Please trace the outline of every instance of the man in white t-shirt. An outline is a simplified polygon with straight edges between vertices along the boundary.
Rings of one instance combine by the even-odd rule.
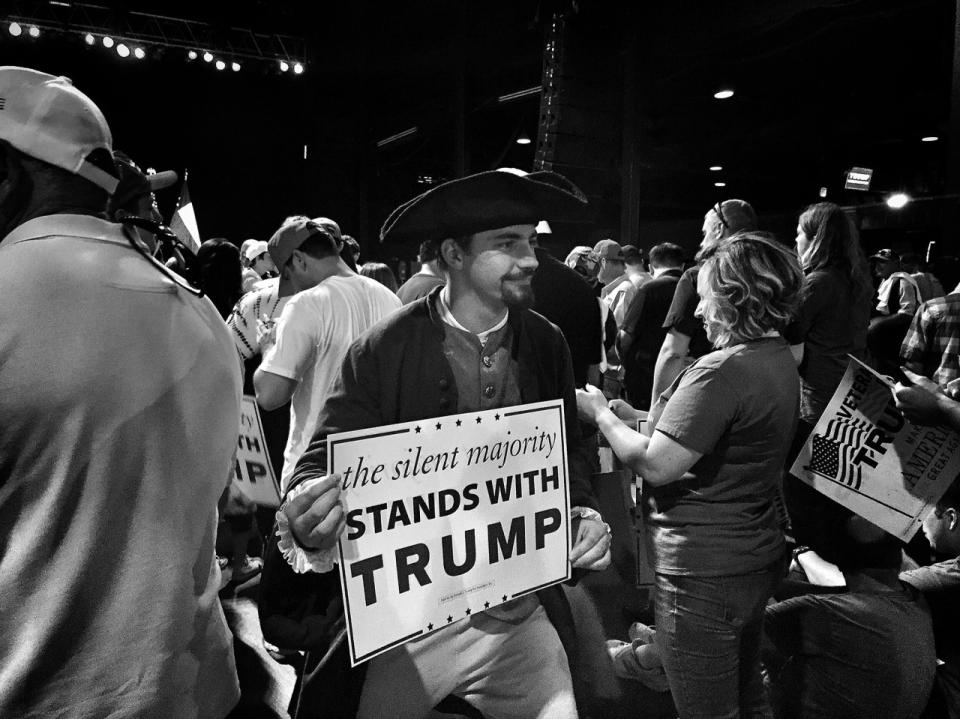
[[[353,272],[340,257],[342,241],[318,222],[310,220],[299,220],[282,226],[269,241],[269,251],[281,273],[281,286],[289,283],[297,293],[284,308],[277,326],[276,344],[265,352],[264,360],[253,377],[258,404],[269,411],[291,400],[291,421],[281,476],[281,489],[285,491],[298,460],[313,437],[317,416],[349,345],[368,328],[402,305],[396,295],[376,281]]]

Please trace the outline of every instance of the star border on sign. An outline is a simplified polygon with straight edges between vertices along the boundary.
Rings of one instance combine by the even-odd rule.
[[[456,421],[456,426],[459,427],[462,425],[462,421],[459,419],[457,420]]]
[[[437,430],[440,430],[442,425],[441,424],[440,422],[437,422],[435,426]]]
[[[417,426],[414,428],[416,433],[420,433],[421,431],[421,427],[419,426]]]
[[[479,415],[476,419],[476,423],[479,424],[482,422],[481,416],[480,418]]]

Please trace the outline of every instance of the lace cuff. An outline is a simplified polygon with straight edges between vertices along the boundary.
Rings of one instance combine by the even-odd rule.
[[[588,507],[582,507],[579,506],[571,508],[571,518],[594,519],[603,522],[602,515],[597,511]]]
[[[283,510],[287,502],[303,493],[323,478],[319,478],[305,481],[289,492],[284,502],[276,513],[278,547],[282,555],[295,573],[304,574],[308,572],[324,573],[332,571],[338,560],[336,546],[329,549],[313,550],[307,549],[298,544],[294,538],[289,526],[289,522]]]

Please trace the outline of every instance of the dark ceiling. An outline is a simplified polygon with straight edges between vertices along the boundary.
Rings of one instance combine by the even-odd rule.
[[[428,186],[423,182],[501,166],[534,167],[541,106],[537,95],[502,103],[498,96],[540,84],[547,33],[556,12],[565,16],[559,96],[562,104],[553,166],[581,182],[593,201],[595,225],[587,234],[618,234],[625,205],[635,204],[641,244],[696,231],[705,208],[726,196],[749,198],[774,229],[787,233],[798,211],[826,186],[829,199],[848,205],[878,202],[881,195],[843,192],[843,171],[854,165],[874,168],[874,188],[939,197],[957,189],[948,164],[955,3],[945,0],[793,0],[636,3],[514,1],[382,3],[136,1],[107,3],[119,24],[127,11],[199,20],[226,38],[232,26],[295,36],[307,42],[307,71],[299,77],[277,73],[274,63],[245,63],[243,73],[218,75],[211,67],[185,61],[180,50],[136,63],[84,45],[71,27],[33,39],[9,37],[0,27],[0,60],[69,75],[105,109],[118,145],[146,164],[190,169],[191,191],[204,235],[265,236],[287,213],[300,212],[338,217],[373,252],[377,227],[392,207]],[[930,234],[943,231],[941,212],[904,220],[904,215],[869,222]],[[13,2],[11,17],[41,13],[48,2]],[[376,143],[414,126],[418,131],[383,148]],[[715,100],[711,94],[725,84],[736,90],[733,99]],[[535,139],[529,146],[514,144],[521,132]],[[924,135],[937,135],[939,142],[920,143]]]

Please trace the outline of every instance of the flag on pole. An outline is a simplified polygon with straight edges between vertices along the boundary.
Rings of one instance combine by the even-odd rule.
[[[200,243],[200,235],[191,199],[189,193],[187,181],[187,172],[184,172],[184,180],[176,209],[170,224],[170,228],[180,241],[194,253],[198,251]]]

